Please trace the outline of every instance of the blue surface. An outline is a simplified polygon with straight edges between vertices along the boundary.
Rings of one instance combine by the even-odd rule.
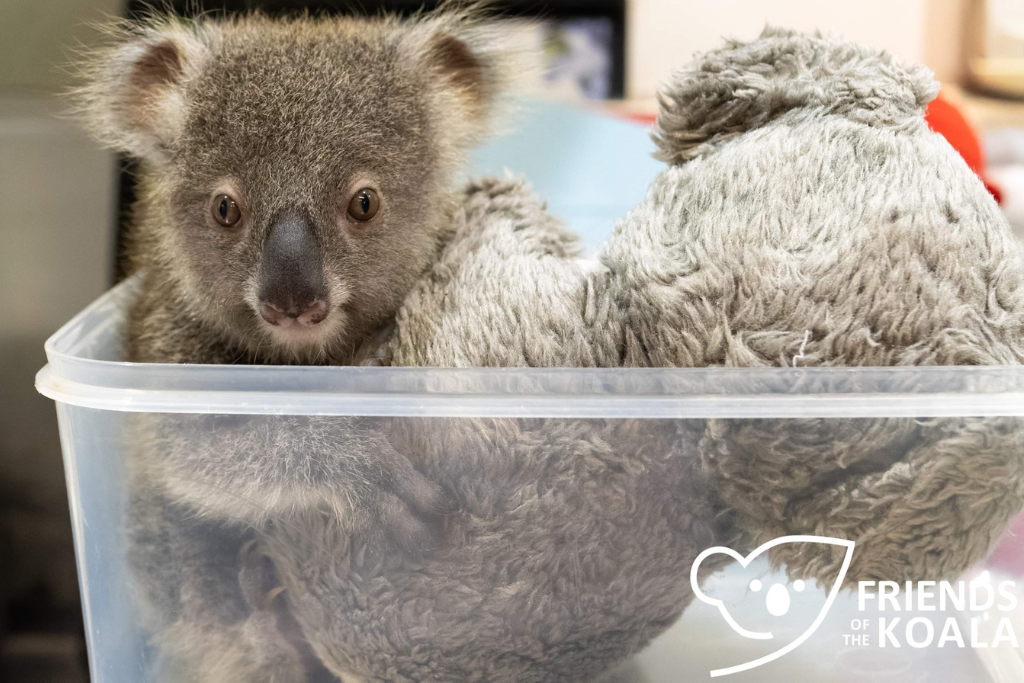
[[[525,175],[548,205],[549,210],[582,236],[588,248],[594,249],[609,235],[615,222],[645,197],[648,186],[665,165],[651,158],[655,147],[645,126],[564,104],[529,102],[524,105],[511,133],[493,140],[473,154],[471,169],[473,175],[501,175],[506,169]]]

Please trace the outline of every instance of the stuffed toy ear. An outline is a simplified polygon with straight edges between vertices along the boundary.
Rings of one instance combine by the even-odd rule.
[[[902,126],[921,121],[925,107],[936,95],[939,87],[927,67],[904,64],[884,51],[821,36],[767,28],[759,39],[746,43],[731,41],[726,47],[699,56],[691,65],[676,73],[666,88],[659,94],[660,112],[654,138],[660,149],[657,158],[677,165],[702,155],[719,143],[792,112],[802,110],[806,117],[835,114],[872,126]]]
[[[703,465],[724,504],[736,537],[731,542],[751,548],[785,535],[816,535],[856,541],[846,582],[850,586],[861,580],[899,581],[954,578],[983,558],[1024,502],[1024,435],[1020,418],[957,418],[919,419],[822,419],[710,420],[701,448]],[[792,576],[832,583],[844,558],[841,547],[807,543],[779,545],[769,554],[774,564],[785,564]]]
[[[144,26],[118,27],[111,31],[116,37],[115,45],[90,55],[82,72],[83,85],[72,94],[78,105],[78,112],[98,141],[112,148],[142,158],[161,157],[180,135],[186,115],[185,89],[211,55],[217,40],[217,29],[212,25],[197,26],[174,20],[159,20]]]

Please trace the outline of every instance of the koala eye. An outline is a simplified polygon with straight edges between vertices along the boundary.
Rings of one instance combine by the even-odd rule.
[[[221,194],[214,197],[211,208],[213,219],[222,226],[229,227],[234,226],[241,219],[241,211],[236,201],[227,194]]]
[[[370,220],[375,216],[378,211],[380,203],[378,195],[373,189],[367,188],[363,188],[356,192],[350,201],[348,207],[348,215],[353,221],[360,222],[365,222]]]

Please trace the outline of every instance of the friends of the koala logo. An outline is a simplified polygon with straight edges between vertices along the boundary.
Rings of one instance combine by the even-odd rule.
[[[815,632],[824,620],[842,585],[852,560],[855,543],[849,540],[809,535],[793,535],[777,538],[762,545],[744,557],[731,548],[720,546],[710,548],[699,554],[691,567],[691,586],[697,598],[706,603],[716,607],[734,631],[745,638],[759,640],[774,639],[771,631],[757,632],[747,630],[737,623],[721,600],[710,597],[702,591],[698,580],[699,568],[704,560],[715,554],[723,554],[733,558],[743,567],[769,550],[779,545],[789,543],[821,543],[845,547],[844,559],[836,579],[828,594],[825,604],[809,627],[799,637],[776,651],[746,663],[710,671],[711,678],[749,670],[775,660],[797,648]],[[781,616],[788,611],[790,598],[787,586],[777,583],[768,588],[765,597],[767,610],[774,616]],[[749,584],[752,591],[759,592],[763,587],[760,581],[756,579]],[[801,580],[793,583],[793,590],[799,592],[806,588]]]
[[[985,571],[970,581],[909,581],[902,585],[893,581],[860,581],[857,588],[857,610],[863,613],[871,606],[884,613],[878,619],[858,618],[851,621],[852,633],[844,634],[843,646],[891,648],[957,647],[992,648],[1002,645],[1018,648],[1019,641],[1007,613],[1017,609],[1019,602],[1013,581],[1004,580],[994,584],[989,572]],[[792,543],[824,543],[846,548],[843,562],[823,606],[810,626],[797,638],[774,652],[745,663],[710,671],[711,678],[749,670],[777,659],[797,648],[815,633],[827,615],[842,586],[852,560],[855,543],[848,540],[816,536],[794,535],[777,538],[760,546],[744,557],[731,548],[718,546],[707,549],[698,556],[691,567],[691,583],[695,596],[703,602],[716,607],[730,627],[742,637],[755,640],[769,640],[775,637],[771,631],[754,631],[746,629],[735,620],[722,600],[709,597],[698,582],[699,569],[704,560],[716,554],[723,554],[736,560],[744,569],[754,560],[778,545]],[[801,593],[807,588],[803,581],[773,583],[766,591],[762,580],[755,578],[748,583],[750,593],[759,594],[764,591],[765,608],[772,617],[781,617],[789,612],[792,597],[790,591]],[[942,614],[948,607],[953,608],[967,620],[962,628],[958,617]],[[981,628],[981,622],[990,621],[993,614],[998,618],[989,628]],[[933,618],[928,612],[938,612]]]

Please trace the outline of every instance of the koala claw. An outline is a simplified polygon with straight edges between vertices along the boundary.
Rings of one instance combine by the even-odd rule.
[[[395,452],[390,474],[383,483],[383,490],[370,509],[374,521],[391,542],[407,552],[425,552],[438,548],[442,540],[444,516],[453,511],[454,506],[450,497],[441,486],[431,481],[415,469],[407,459]]]
[[[374,519],[389,540],[401,550],[414,553],[430,552],[440,546],[442,533],[442,523],[438,516],[428,513],[418,515],[405,501],[391,494],[384,494],[379,499],[373,513]]]

